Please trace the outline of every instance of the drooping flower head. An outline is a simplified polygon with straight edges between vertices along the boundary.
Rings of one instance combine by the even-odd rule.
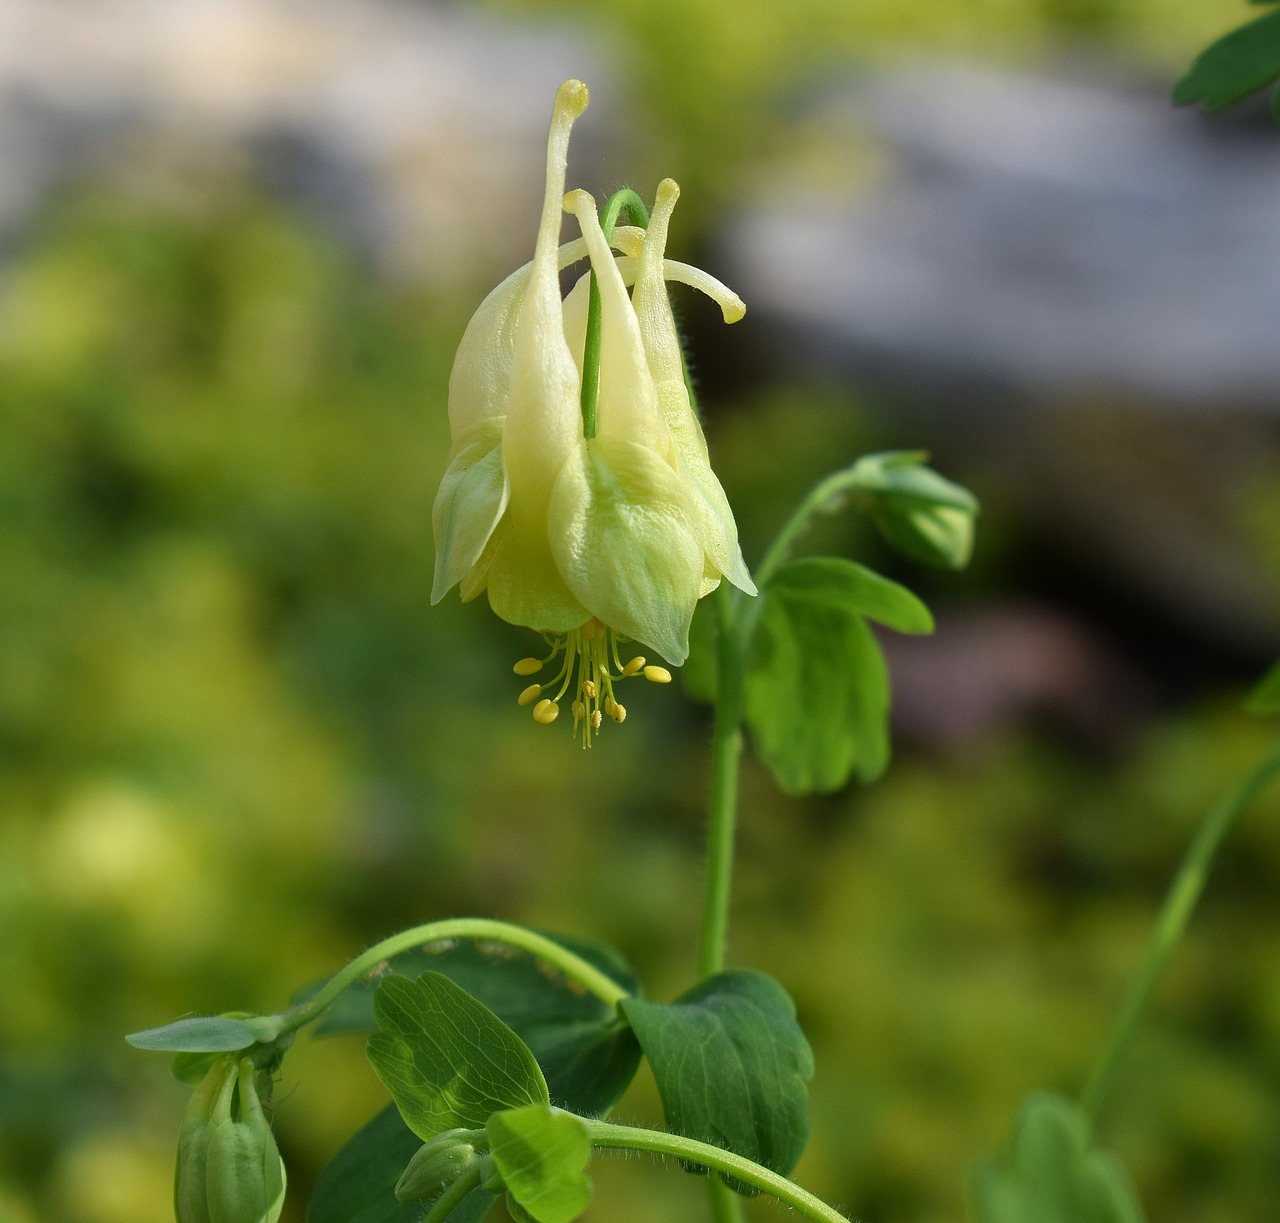
[[[549,656],[517,662],[516,673],[530,677],[558,658],[557,678],[528,686],[519,698],[543,724],[556,720],[560,701],[573,689],[572,711],[586,743],[606,715],[622,722],[626,712],[614,697],[613,684],[636,673],[666,683],[670,673],[640,657],[621,663],[618,641],[633,640],[678,666],[688,654],[688,632],[696,602],[725,579],[751,594],[756,592],[739,550],[733,514],[709,463],[706,445],[689,393],[665,281],[682,280],[714,297],[731,323],[746,311],[738,297],[704,272],[665,259],[666,234],[679,189],[670,179],[660,184],[649,228],[619,227],[606,237],[592,197],[582,190],[564,194],[570,130],[589,100],[583,83],[569,80],[558,89],[548,145],[545,195],[533,260],[498,286],[483,302],[462,337],[448,392],[452,448],[433,512],[436,548],[433,603],[458,583],[465,601],[485,592],[500,618],[540,631],[550,646]],[[559,271],[586,256],[591,264],[567,298],[560,297]],[[593,361],[588,336],[592,282],[599,294],[598,357]],[[559,245],[563,210],[577,218],[582,238]],[[594,412],[584,415],[583,379],[596,391]]]

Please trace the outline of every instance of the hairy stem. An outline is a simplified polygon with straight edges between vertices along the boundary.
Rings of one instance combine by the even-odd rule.
[[[1280,772],[1280,750],[1279,746],[1209,811],[1188,848],[1166,894],[1143,962],[1131,981],[1108,1044],[1081,1092],[1080,1107],[1093,1126],[1116,1068],[1129,1049],[1141,1019],[1158,986],[1168,962],[1183,933],[1206,882],[1207,876],[1220,846],[1243,812]]]
[[[454,939],[468,939],[501,943],[521,949],[550,964],[613,1008],[629,993],[596,967],[554,941],[525,928],[496,920],[477,918],[458,918],[424,924],[390,937],[374,945],[329,979],[314,996],[285,1013],[283,1031],[292,1031],[316,1019],[345,989],[385,961],[401,953],[427,944]]]
[[[619,1125],[603,1121],[589,1119],[585,1121],[593,1145],[600,1148],[643,1151],[679,1159],[727,1174],[744,1183],[771,1195],[817,1223],[848,1223],[846,1217],[790,1180],[748,1159],[713,1145],[666,1132]]]
[[[460,1177],[447,1187],[425,1216],[422,1223],[443,1223],[460,1203],[481,1184],[481,1173],[478,1167]]]

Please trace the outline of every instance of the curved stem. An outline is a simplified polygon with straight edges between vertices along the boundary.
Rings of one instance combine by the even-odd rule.
[[[676,1158],[727,1174],[778,1199],[807,1217],[821,1223],[849,1223],[846,1217],[790,1180],[750,1160],[713,1145],[666,1132],[619,1125],[603,1121],[589,1119],[585,1121],[593,1145],[600,1148],[643,1151]]]
[[[857,486],[861,477],[856,475],[853,467],[832,474],[817,484],[810,492],[779,531],[764,556],[754,575],[757,585],[762,588],[785,561],[796,541],[809,525],[811,519],[825,508],[827,504],[850,488]]]
[[[477,1167],[456,1180],[444,1190],[423,1219],[423,1223],[443,1223],[457,1206],[472,1192],[481,1185],[481,1170]]]
[[[741,643],[737,631],[734,594],[728,583],[723,581],[713,596],[717,622],[717,689],[712,744],[706,877],[698,962],[700,979],[721,971],[725,963],[735,837],[738,775],[742,743],[741,724],[743,712]]]
[[[584,436],[589,439],[596,436],[598,412],[601,316],[601,300],[595,270],[590,273],[587,323],[582,367],[581,402]],[[614,229],[623,210],[627,210],[630,220],[642,228],[648,228],[649,212],[641,197],[631,188],[623,188],[613,194],[607,201],[601,220],[601,227],[607,241],[612,239]]]
[[[1140,1021],[1157,988],[1169,960],[1180,939],[1202,891],[1215,855],[1240,815],[1280,772],[1280,747],[1275,749],[1240,783],[1209,811],[1187,850],[1163,902],[1143,963],[1132,979],[1106,1049],[1095,1066],[1080,1096],[1080,1106],[1091,1126],[1096,1123],[1098,1113],[1115,1070],[1131,1044]]]
[[[479,918],[458,918],[424,924],[390,937],[374,945],[329,979],[315,995],[292,1009],[284,1016],[283,1031],[292,1031],[314,1020],[348,987],[386,960],[404,952],[427,944],[461,938],[502,943],[519,948],[552,965],[612,1008],[629,993],[593,965],[552,940],[522,927],[495,920]]]

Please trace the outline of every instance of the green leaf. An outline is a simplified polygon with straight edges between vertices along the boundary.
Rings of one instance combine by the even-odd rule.
[[[403,953],[389,963],[394,974],[415,978],[428,968],[445,975],[494,1012],[530,1047],[543,1071],[552,1101],[582,1115],[599,1115],[607,1112],[629,1085],[639,1063],[640,1050],[630,1029],[620,1021],[615,1010],[544,962],[507,944],[460,940]],[[376,982],[362,980],[344,991],[316,1025],[317,1036],[364,1030],[374,1027],[373,996]],[[632,970],[615,950],[602,944],[560,935],[547,935],[592,964],[629,992],[638,992],[639,986]]]
[[[546,1082],[530,1049],[494,1013],[440,973],[426,972],[414,980],[392,975],[381,982],[375,997],[375,1015],[379,1030],[370,1037],[367,1052],[377,1074],[390,1091],[407,1125],[424,1140],[452,1127],[481,1128],[493,1112],[534,1103],[549,1104]]]
[[[1238,28],[1208,46],[1196,59],[1187,73],[1174,88],[1173,99],[1176,104],[1202,103],[1205,110],[1211,113],[1236,103],[1280,78],[1280,11],[1273,11]]]
[[[811,1049],[796,1021],[793,1000],[776,981],[758,972],[732,971],[706,979],[669,1006],[630,997],[619,1004],[633,1026],[654,1073],[669,1128],[682,1135],[724,1147],[786,1176],[804,1151],[809,1129],[809,1105],[806,1081],[814,1074]],[[725,1177],[739,1192],[754,1192]]]
[[[810,558],[785,564],[761,592],[756,625],[746,651],[744,684],[745,712],[756,750],[785,791],[795,794],[839,789],[855,771],[863,781],[875,780],[887,765],[889,692],[887,671],[881,651],[863,617],[870,617],[904,632],[928,633],[934,624],[926,607],[906,589],[850,561],[834,558]]]
[[[243,1019],[226,1016],[214,1016],[183,1019],[170,1024],[128,1035],[125,1039],[133,1047],[144,1050],[180,1053],[217,1053],[232,1052],[247,1048],[259,1040],[259,1030]]]
[[[1261,714],[1280,713],[1280,663],[1277,663],[1252,690],[1246,701],[1246,707],[1249,711]]]
[[[424,1211],[422,1202],[398,1202],[393,1191],[403,1170],[421,1146],[421,1139],[405,1125],[394,1104],[388,1106],[367,1123],[339,1152],[318,1177],[306,1209],[306,1223],[417,1223]],[[479,1223],[497,1198],[479,1188],[467,1196],[450,1215],[447,1223]]]
[[[1144,1215],[1122,1166],[1108,1153],[1090,1149],[1087,1123],[1077,1107],[1058,1096],[1036,1092],[1023,1102],[1009,1147],[1000,1155],[977,1164],[970,1175],[968,1202],[971,1223],[1116,1223],[1144,1223]]]
[[[179,1052],[173,1058],[170,1069],[174,1078],[187,1085],[194,1087],[201,1083],[215,1062],[226,1055],[222,1052]]]
[[[512,1198],[538,1223],[570,1223],[586,1210],[593,1196],[593,1182],[584,1174],[591,1155],[590,1136],[581,1118],[540,1104],[494,1114],[486,1124],[491,1154]]]

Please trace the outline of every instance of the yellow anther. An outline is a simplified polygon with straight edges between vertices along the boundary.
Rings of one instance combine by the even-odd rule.
[[[529,686],[520,693],[518,699],[518,703],[521,707],[529,705],[538,697],[542,690],[542,686],[536,683]]]
[[[671,673],[665,668],[653,665],[643,667],[644,677],[651,682],[664,684],[671,682],[672,678]]]
[[[581,632],[583,640],[588,641],[594,640],[602,634],[603,627],[599,621],[593,618],[583,625]]]
[[[636,656],[626,663],[622,670],[623,677],[629,677],[634,675],[646,666],[646,660],[644,656]]]
[[[585,715],[586,711],[584,703],[580,700],[574,700],[572,707],[572,711],[575,721],[580,721]]]
[[[590,722],[592,729],[598,731],[602,723],[603,718],[600,710],[597,709],[592,712]]]
[[[548,725],[554,722],[559,714],[559,706],[548,698],[544,698],[534,707],[533,716],[535,721],[543,725]]]
[[[520,676],[528,676],[538,673],[542,668],[544,664],[543,660],[532,657],[527,657],[520,660],[514,664],[513,669],[514,673]]]
[[[612,696],[606,696],[606,697],[603,703],[603,707],[606,714],[613,716],[614,709],[616,708],[616,702]]]
[[[625,721],[627,714],[626,708],[622,705],[615,702],[612,709],[608,711],[614,722],[620,724]]]
[[[582,690],[587,699],[593,700],[596,698],[598,690],[594,680],[589,679],[583,682]]]

